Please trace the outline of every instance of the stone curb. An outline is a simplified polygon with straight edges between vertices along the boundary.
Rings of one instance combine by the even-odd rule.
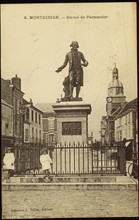
[[[5,191],[10,190],[14,191],[23,190],[59,190],[63,189],[68,190],[70,189],[75,190],[128,190],[138,190],[138,185],[134,183],[15,183],[17,184],[11,183],[3,183],[2,186],[2,190]]]

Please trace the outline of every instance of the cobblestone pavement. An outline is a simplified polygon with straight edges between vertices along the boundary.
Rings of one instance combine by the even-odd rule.
[[[3,206],[2,213],[3,219],[38,218],[53,218],[88,217],[138,217],[138,195],[137,191],[123,190],[124,191],[110,190],[101,191],[95,190],[91,191],[83,190],[63,190],[35,191],[2,191],[2,208]]]

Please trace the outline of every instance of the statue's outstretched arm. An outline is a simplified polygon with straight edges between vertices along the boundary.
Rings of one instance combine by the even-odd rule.
[[[63,68],[64,69],[65,68],[68,62],[68,56],[66,54],[65,59],[63,65],[56,70],[56,72],[61,72]]]

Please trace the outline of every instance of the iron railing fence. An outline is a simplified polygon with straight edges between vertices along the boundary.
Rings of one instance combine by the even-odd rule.
[[[76,175],[85,174],[99,174],[103,175],[114,174],[125,174],[125,149],[123,145],[119,143],[112,146],[107,145],[102,147],[94,145],[93,144],[89,145],[82,143],[83,144],[78,143],[78,144],[73,143],[73,144],[69,143],[61,144],[50,143],[45,146],[46,150],[47,149],[50,156],[53,162],[51,169],[51,173],[55,175],[72,174],[78,174]],[[38,175],[43,173],[41,168],[40,159],[41,152],[44,147],[43,145],[35,144],[25,144],[21,146],[14,146],[13,149],[16,158],[15,163],[15,172],[18,174],[28,174],[26,175],[34,174],[38,174]]]

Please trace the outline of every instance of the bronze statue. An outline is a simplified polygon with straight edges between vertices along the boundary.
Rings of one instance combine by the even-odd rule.
[[[69,84],[66,84],[66,88],[63,89],[67,89],[66,91],[68,91],[68,86],[69,86],[69,92],[67,92],[65,93],[65,97],[70,98],[74,97],[73,96],[73,90],[75,86],[76,88],[76,97],[80,96],[79,95],[81,85],[82,87],[83,85],[83,70],[82,66],[86,67],[88,64],[88,63],[85,59],[83,54],[82,53],[78,51],[79,46],[77,41],[73,41],[70,46],[71,47],[72,47],[70,52],[67,53],[65,57],[65,61],[64,61],[63,65],[56,70],[57,73],[61,71],[62,71],[62,69],[66,67],[66,66],[69,61],[69,76],[68,74]],[[82,61],[83,63],[80,62]],[[64,86],[64,81],[63,84]]]

